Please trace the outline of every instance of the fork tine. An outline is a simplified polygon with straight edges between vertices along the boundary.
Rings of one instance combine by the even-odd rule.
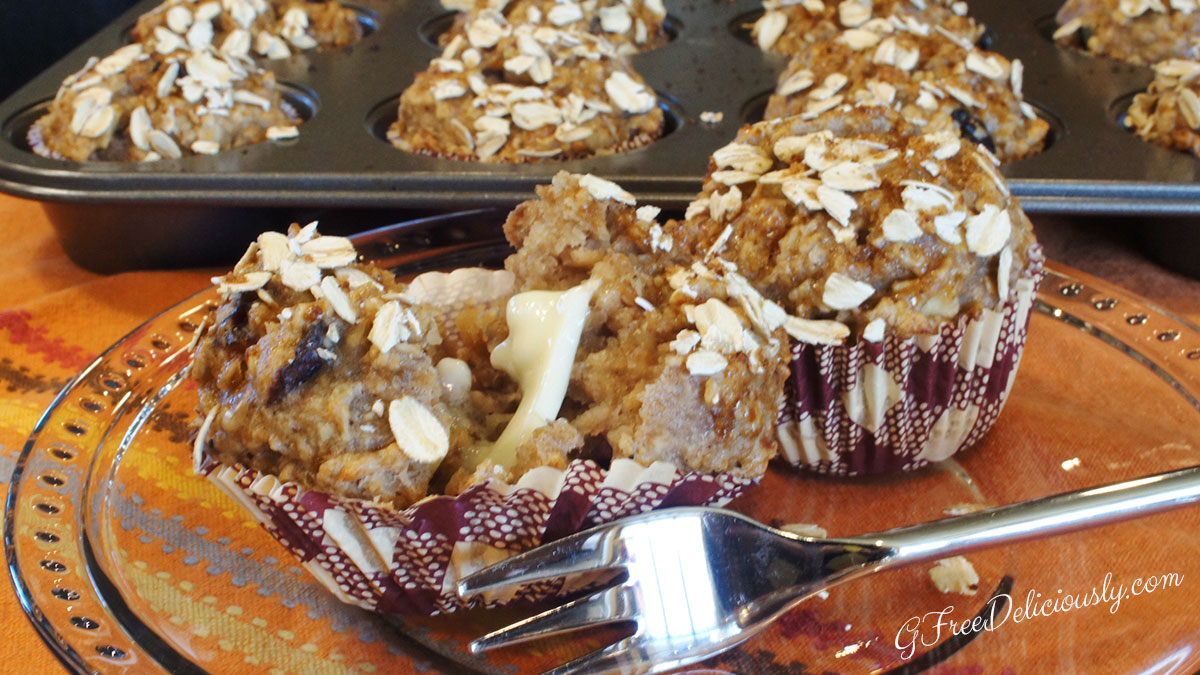
[[[635,665],[639,662],[635,659],[630,659],[626,656],[633,644],[633,637],[627,637],[605,647],[590,653],[543,673],[542,675],[581,675],[585,673],[640,672],[646,671],[632,671],[628,669],[631,664]]]
[[[501,587],[517,585],[584,572],[612,569],[617,567],[616,554],[606,528],[575,534],[509,558],[469,575],[458,581],[456,586],[459,596],[464,598]]]
[[[469,646],[473,654],[504,646],[553,636],[578,630],[633,620],[635,607],[626,587],[619,586],[603,590],[591,596],[578,599],[517,622],[472,641]]]

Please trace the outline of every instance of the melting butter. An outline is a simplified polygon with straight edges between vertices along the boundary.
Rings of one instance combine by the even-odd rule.
[[[477,448],[469,462],[471,468],[488,459],[503,467],[512,467],[516,460],[516,450],[538,429],[556,418],[565,395],[579,342],[589,310],[590,299],[600,284],[598,280],[591,280],[565,291],[527,291],[510,297],[506,307],[506,319],[510,335],[495,348],[491,356],[492,365],[506,372],[516,380],[522,392],[522,399],[514,415],[494,444]]]

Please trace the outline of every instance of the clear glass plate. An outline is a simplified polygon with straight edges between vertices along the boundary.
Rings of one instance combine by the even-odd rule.
[[[217,298],[208,290],[165,310],[108,350],[57,396],[26,444],[11,485],[4,538],[11,577],[29,619],[68,669],[77,673],[302,672],[533,672],[600,644],[594,638],[470,656],[466,641],[527,611],[468,612],[429,618],[380,617],[340,604],[310,579],[289,554],[214,487],[191,473],[189,435],[196,395],[181,375],[200,316]],[[1195,672],[1200,666],[1200,625],[1193,608],[1200,596],[1200,510],[1193,509],[969,556],[981,579],[976,596],[940,593],[924,567],[891,572],[848,584],[802,605],[753,640],[693,670],[708,672],[913,672],[936,665],[962,671]],[[1037,303],[1022,371],[999,424],[980,445],[939,466],[910,474],[868,479],[827,479],[779,467],[730,507],[771,523],[817,523],[834,535],[857,534],[940,517],[955,510],[1001,504],[1197,464],[1200,459],[1200,330],[1104,282],[1051,263]],[[486,210],[414,222],[361,235],[357,244],[366,257],[405,274],[501,261],[508,248],[495,238],[502,215]],[[974,616],[994,617],[961,629]]]

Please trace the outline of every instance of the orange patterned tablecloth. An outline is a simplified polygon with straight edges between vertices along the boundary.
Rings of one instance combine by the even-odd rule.
[[[212,270],[133,272],[101,277],[80,268],[66,257],[38,203],[0,195],[0,228],[6,245],[0,248],[0,440],[0,489],[7,489],[12,468],[40,415],[68,380],[102,351],[149,317],[208,285]],[[1141,257],[1121,230],[1093,230],[1079,223],[1043,221],[1037,226],[1050,258],[1106,279],[1194,322],[1200,322],[1200,282],[1170,272]],[[29,623],[6,580],[0,593],[0,668],[5,672],[62,672]],[[378,660],[354,663],[362,655],[331,652],[321,645],[306,644],[272,656],[244,660],[247,672],[267,672],[274,668],[304,672],[326,669],[321,664],[349,670],[398,672],[398,664],[386,663],[386,651],[365,646],[362,652]],[[287,646],[288,629],[271,623],[280,617],[243,617],[232,607],[211,607],[204,610],[245,626],[247,635],[270,637],[270,644]],[[146,584],[169,577],[173,557],[165,555],[148,568]],[[805,623],[809,619],[802,615],[781,630],[807,634],[828,632],[829,627]],[[748,673],[769,659],[720,664],[725,669]],[[1151,621],[1156,606],[1145,603],[1121,612],[1145,612],[1145,621]],[[405,658],[402,671],[421,667]],[[1061,629],[1065,622],[1047,629]]]

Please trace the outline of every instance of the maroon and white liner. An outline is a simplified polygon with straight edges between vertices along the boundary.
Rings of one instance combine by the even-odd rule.
[[[938,334],[904,339],[889,335],[877,344],[862,339],[853,344],[831,346],[794,344],[790,376],[779,431],[782,455],[792,464],[821,473],[841,475],[865,475],[915,469],[944,459],[977,442],[993,426],[1009,394],[1021,358],[1036,287],[1042,276],[1042,256],[1039,248],[1032,255],[1026,274],[1015,282],[1007,303],[998,310],[985,310],[980,317],[945,325]]]
[[[561,582],[529,586],[514,594],[460,599],[454,590],[455,582],[472,571],[539,544],[619,518],[663,507],[685,505],[723,505],[753,484],[751,480],[681,471],[662,461],[647,467],[627,459],[615,460],[607,471],[589,460],[572,461],[565,472],[543,467],[527,473],[515,486],[494,480],[473,486],[459,496],[432,496],[402,511],[366,500],[339,497],[286,482],[247,468],[224,466],[205,454],[196,469],[236,501],[297,557],[308,571],[342,601],[385,614],[429,615],[482,605],[490,606],[513,600],[537,600],[561,591]]]

